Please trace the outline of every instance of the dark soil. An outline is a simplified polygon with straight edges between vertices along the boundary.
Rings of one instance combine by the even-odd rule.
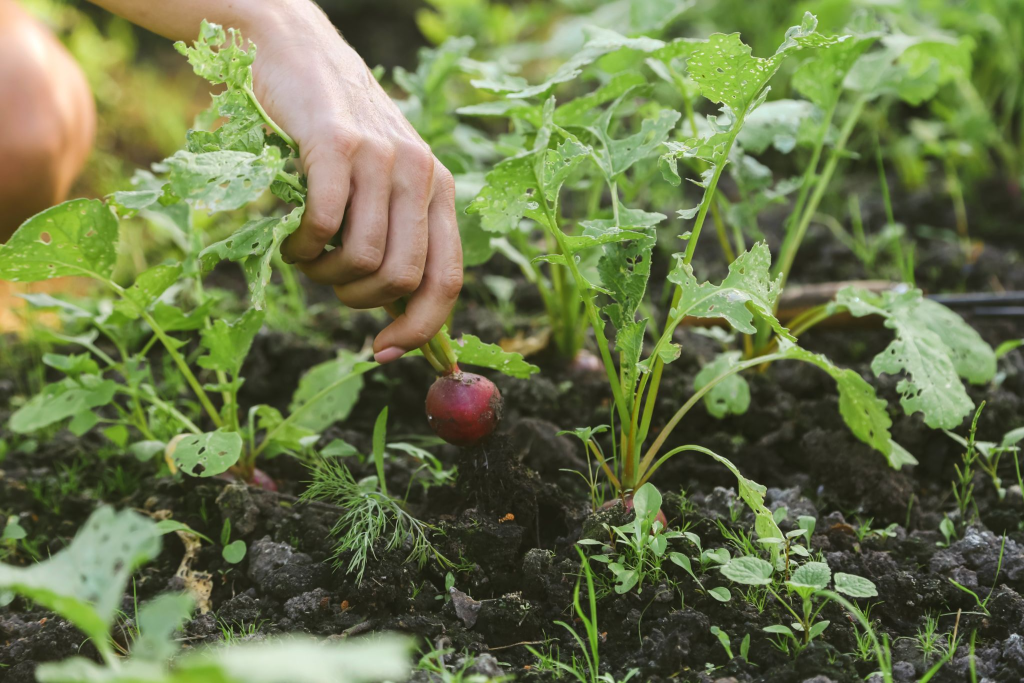
[[[163,512],[216,539],[226,518],[250,550],[240,565],[227,565],[217,547],[204,546],[194,565],[215,578],[208,613],[198,615],[184,628],[187,647],[221,640],[225,629],[244,639],[298,631],[333,637],[389,629],[417,635],[426,649],[444,647],[477,655],[478,670],[513,672],[519,680],[555,680],[523,645],[578,658],[575,642],[554,621],[575,623],[570,604],[579,569],[576,541],[600,520],[626,519],[621,507],[592,515],[585,481],[567,470],[587,471],[580,442],[555,432],[609,421],[608,394],[601,377],[570,375],[556,359],[542,359],[544,372],[527,381],[492,376],[506,398],[505,423],[489,443],[465,452],[449,446],[432,449],[447,467],[458,467],[457,483],[426,488],[411,459],[389,458],[386,473],[392,491],[410,490],[411,511],[438,528],[434,540],[443,555],[456,563],[454,591],[445,592],[445,567],[407,562],[407,549],[377,553],[360,585],[330,564],[337,507],[297,501],[310,475],[300,462],[282,456],[260,464],[280,483],[277,493],[213,479],[155,477],[152,469],[93,435],[78,440],[63,430],[47,441],[27,443],[0,429],[12,451],[0,463],[0,512],[17,514],[43,557],[66,544],[99,500],[152,513]],[[789,510],[784,531],[802,514],[817,518],[812,545],[834,570],[869,577],[879,588],[869,616],[891,640],[895,681],[917,681],[941,655],[924,658],[916,638],[928,615],[938,618],[940,634],[957,631],[960,646],[933,681],[970,681],[970,639],[978,680],[1024,681],[1024,504],[1011,459],[1000,472],[1009,491],[1001,501],[987,476],[974,479],[978,516],[966,525],[953,513],[960,538],[942,548],[939,522],[956,508],[949,488],[963,449],[950,438],[901,413],[893,377],[873,378],[869,360],[890,341],[887,330],[814,330],[802,340],[808,347],[862,373],[891,404],[894,435],[921,463],[898,472],[848,432],[838,413],[834,384],[825,374],[805,364],[778,364],[749,376],[753,399],[747,415],[715,421],[699,406],[683,421],[672,442],[701,444],[732,460],[746,476],[769,487],[768,504]],[[821,613],[831,624],[820,639],[797,657],[781,652],[762,628],[792,620],[771,597],[757,610],[734,585],[731,602],[711,600],[679,567],[666,563],[668,580],[622,596],[611,592],[607,572],[595,563],[603,594],[598,607],[602,669],[620,678],[635,667],[638,681],[756,681],[821,683],[862,681],[878,663],[859,658],[852,619],[835,604]],[[731,547],[722,530],[752,530],[752,518],[735,496],[735,478],[711,459],[688,454],[666,464],[655,477],[671,527],[685,522],[707,548]],[[1019,229],[1004,229],[1022,210],[1014,203],[995,218],[976,222],[986,246],[970,267],[954,245],[934,240],[918,246],[919,284],[930,291],[989,291],[995,286],[1024,289]],[[422,403],[432,378],[428,364],[410,359],[373,373],[351,418],[323,434],[322,445],[341,437],[365,453],[379,407],[390,405],[392,435],[429,434]],[[0,683],[31,681],[37,663],[93,652],[67,623],[21,599],[0,610]],[[247,363],[244,402],[285,406],[303,370],[333,355],[331,349],[275,332],[262,332]],[[992,441],[1024,423],[1024,349],[1002,358],[996,382],[969,390],[975,402],[986,401],[977,438]],[[693,375],[716,352],[716,341],[683,330],[683,356],[667,371],[654,422],[658,429],[692,392]],[[798,276],[804,282],[862,277],[855,260],[823,234],[812,232]],[[160,557],[137,575],[134,588],[139,603],[183,586],[174,576],[184,552],[181,542],[171,534]],[[494,341],[502,330],[496,315],[473,303],[471,292],[454,327]],[[971,318],[972,322],[992,344],[1024,336],[1024,319]],[[377,327],[376,319],[363,315],[326,323],[336,338],[355,346]],[[729,657],[710,630],[713,625],[729,634],[735,654],[745,635],[750,635],[749,661]],[[16,378],[0,379],[0,424],[6,424]],[[714,570],[701,576],[706,588],[729,584]],[[356,478],[373,474],[373,465],[350,459]],[[955,587],[952,578],[988,602],[986,615],[971,595]],[[921,202],[907,198],[907,224]],[[867,525],[886,534],[855,535]],[[133,614],[133,596],[125,596],[124,612]],[[687,540],[676,549],[697,555]]]

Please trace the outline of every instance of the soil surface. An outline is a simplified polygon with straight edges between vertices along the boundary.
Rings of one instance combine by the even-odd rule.
[[[487,675],[514,674],[517,680],[557,681],[527,648],[578,658],[577,644],[555,621],[581,626],[572,613],[572,593],[580,568],[576,541],[629,518],[621,506],[593,514],[584,479],[566,470],[586,471],[581,444],[557,431],[608,422],[609,400],[602,376],[572,374],[557,359],[540,356],[543,372],[526,381],[491,375],[506,398],[505,422],[493,439],[476,449],[431,448],[447,468],[457,467],[456,482],[428,486],[415,461],[395,454],[385,465],[391,491],[409,490],[409,510],[438,529],[432,540],[455,567],[407,562],[408,548],[378,549],[360,585],[331,564],[338,507],[297,501],[311,475],[301,462],[283,456],[260,463],[279,485],[278,493],[216,479],[164,478],[98,436],[57,432],[51,440],[27,441],[0,429],[11,450],[0,463],[0,513],[17,514],[42,557],[61,549],[100,501],[176,519],[216,539],[230,518],[233,539],[245,539],[249,551],[239,565],[226,564],[218,547],[204,544],[192,567],[212,574],[209,610],[194,617],[181,636],[188,648],[225,638],[260,639],[277,633],[304,632],[335,638],[382,630],[401,631],[422,638],[423,648],[451,648],[450,663],[467,653],[475,656],[474,670]],[[921,463],[898,472],[848,432],[839,415],[834,383],[822,372],[805,364],[781,363],[749,375],[753,399],[748,414],[716,421],[700,405],[684,419],[671,442],[701,444],[730,459],[744,475],[769,487],[767,503],[788,509],[784,532],[803,514],[816,519],[811,546],[836,571],[869,577],[879,589],[869,616],[890,640],[895,681],[918,681],[943,652],[923,653],[917,634],[935,617],[939,634],[958,634],[956,652],[932,681],[970,681],[972,637],[977,681],[1024,681],[1024,504],[1011,459],[1000,470],[1007,493],[1000,499],[991,480],[980,473],[974,481],[978,516],[965,525],[956,515],[950,485],[964,449],[946,435],[901,412],[895,377],[874,378],[869,362],[892,338],[886,329],[813,329],[801,342],[864,375],[890,403],[894,435]],[[602,669],[620,679],[636,668],[638,681],[854,683],[877,669],[875,659],[858,656],[856,632],[848,614],[832,603],[820,615],[831,622],[824,635],[798,656],[782,652],[762,628],[793,620],[771,596],[754,605],[733,585],[731,602],[713,600],[679,567],[666,562],[667,580],[621,596],[613,593],[607,570],[595,563],[601,597],[597,605]],[[1024,289],[1019,201],[1010,197],[978,208],[974,237],[984,244],[970,265],[956,242],[933,239],[918,244],[918,284],[930,292]],[[688,454],[670,461],[655,476],[671,528],[684,524],[709,548],[736,549],[727,536],[752,532],[753,518],[735,495],[736,481],[723,467],[702,455]],[[372,373],[350,419],[325,431],[321,446],[339,437],[367,454],[374,420],[382,405],[390,406],[392,439],[429,433],[422,404],[433,377],[426,363],[409,359]],[[0,612],[0,683],[31,682],[38,663],[96,651],[65,621],[19,598]],[[264,402],[284,408],[303,370],[333,355],[331,347],[266,330],[258,338],[245,369],[244,404]],[[1024,349],[1003,357],[996,382],[969,390],[976,404],[985,401],[977,438],[991,441],[1024,424]],[[695,330],[682,330],[683,355],[666,374],[653,425],[658,429],[692,393],[693,376],[720,346]],[[871,276],[825,232],[812,230],[793,281],[811,282]],[[158,559],[140,570],[123,610],[184,585],[176,575],[185,547],[170,534]],[[502,335],[503,321],[468,294],[453,327],[494,342]],[[335,342],[354,348],[380,324],[369,315],[323,320]],[[967,315],[990,344],[1024,336],[1024,319]],[[899,218],[908,224],[952,224],[922,198],[906,197]],[[0,377],[0,426],[5,424],[22,377]],[[714,625],[729,635],[734,655],[749,634],[749,657],[730,657],[711,630]],[[959,534],[947,548],[938,525],[949,513]],[[710,236],[700,271],[720,274]],[[375,473],[371,462],[347,459],[357,480]],[[705,589],[730,585],[717,571],[699,574]],[[675,549],[695,558],[698,550],[686,540],[673,542]],[[526,288],[518,308],[530,311]],[[512,272],[498,260],[487,268]],[[778,236],[766,227],[774,251]],[[437,680],[422,671],[415,680]],[[449,570],[455,587],[445,590]]]

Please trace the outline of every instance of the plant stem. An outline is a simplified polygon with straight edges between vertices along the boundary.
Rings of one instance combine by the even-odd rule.
[[[861,96],[855,102],[845,121],[822,173],[818,178],[807,205],[803,207],[799,220],[793,229],[788,230],[783,245],[778,268],[776,272],[781,275],[780,287],[784,287],[795,260],[796,254],[812,219],[842,156],[850,136],[857,123],[867,101],[867,97]]]
[[[244,91],[250,101],[259,113],[268,127],[269,127],[277,134],[297,153],[299,152],[298,146],[295,142],[266,112],[256,97],[251,87],[245,87]]]

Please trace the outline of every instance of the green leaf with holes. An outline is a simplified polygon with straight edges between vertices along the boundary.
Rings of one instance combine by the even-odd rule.
[[[35,215],[23,223],[5,245],[0,245],[0,280],[15,282],[32,282],[67,276],[82,276],[110,280],[115,263],[118,240],[118,220],[110,208],[100,200],[76,199],[55,206]]]
[[[77,379],[67,378],[59,382],[46,385],[42,391],[17,410],[10,418],[9,427],[13,432],[25,434],[55,424],[86,411],[109,404],[113,399],[117,386],[115,382],[93,375],[84,375]]]
[[[215,131],[189,130],[187,138],[187,151],[195,153],[201,153],[225,150],[246,152],[257,155],[261,153],[265,144],[264,120],[248,96],[241,90],[229,90],[214,96],[210,110],[225,120]]]
[[[924,300],[920,290],[877,294],[849,287],[838,294],[832,310],[845,310],[855,317],[874,315],[883,317],[887,328],[894,330],[896,337],[872,362],[872,369],[877,376],[883,373],[906,375],[896,387],[907,415],[922,412],[926,424],[934,428],[954,429],[975,408],[959,378],[960,373],[971,381],[982,382],[990,380],[995,374],[995,352],[959,316],[937,303]]]
[[[263,310],[266,298],[266,289],[272,275],[272,261],[284,240],[298,228],[304,211],[304,206],[298,206],[283,217],[266,217],[249,221],[231,236],[204,249],[200,254],[204,270],[209,270],[221,260],[229,260],[241,263],[245,274],[252,303],[258,309]]]
[[[341,350],[336,358],[319,364],[310,369],[301,379],[292,399],[290,410],[292,414],[291,424],[319,433],[332,424],[345,420],[358,400],[363,384],[362,374],[378,365],[364,361],[365,355]]]
[[[176,443],[171,454],[172,460],[179,469],[188,474],[201,477],[211,477],[225,472],[237,462],[241,455],[243,444],[242,438],[238,433],[219,430],[198,435],[187,435]]]
[[[103,507],[92,514],[69,545],[45,561],[26,567],[17,567],[0,564],[0,591],[10,591],[24,596],[65,618],[92,640],[93,644],[103,652],[110,653],[108,632],[118,612],[128,579],[138,566],[156,557],[160,550],[160,537],[153,522],[127,509],[119,513],[108,507]]]
[[[659,154],[681,115],[678,111],[663,108],[654,118],[645,118],[641,124],[641,130],[624,138],[616,139],[611,138],[610,130],[613,118],[620,104],[628,99],[633,91],[629,91],[607,109],[597,121],[592,130],[602,142],[602,148],[596,157],[605,175],[612,179],[618,178],[636,163],[646,158]]]
[[[750,47],[742,42],[739,34],[713,34],[706,43],[700,44],[691,52],[687,62],[687,72],[698,84],[704,97],[715,103],[725,104],[737,115],[745,115],[763,101],[765,87],[790,52],[806,47],[819,47],[837,42],[839,38],[828,38],[816,33],[817,19],[807,12],[801,25],[792,27],[787,31],[784,41],[772,57],[762,58],[752,56]]]
[[[749,384],[739,373],[735,373],[716,384],[703,397],[706,408],[713,417],[721,419],[727,415],[741,415],[747,411],[751,399]],[[729,351],[718,354],[711,362],[704,365],[694,378],[694,390],[699,391],[713,380],[737,364],[742,360],[742,353],[738,351]]]
[[[679,258],[676,267],[667,275],[670,281],[680,286],[681,296],[677,305],[670,314],[676,325],[686,317],[723,318],[736,330],[748,334],[756,333],[753,321],[755,315],[769,324],[781,338],[793,340],[792,334],[778,322],[774,315],[774,307],[781,290],[781,280],[770,276],[771,255],[767,243],[759,242],[738,257],[729,267],[728,273],[720,285],[714,285],[709,282],[698,283],[691,266]]]
[[[182,149],[163,162],[169,167],[168,180],[168,189],[195,208],[210,211],[226,211],[240,208],[256,200],[267,190],[284,167],[285,161],[281,156],[280,149],[274,146],[265,146],[259,154],[227,150],[196,154]]]
[[[493,369],[509,376],[524,379],[540,371],[538,367],[524,360],[520,353],[504,351],[500,346],[484,342],[474,335],[464,333],[458,340],[453,342],[451,347],[460,363]]]
[[[197,75],[215,84],[226,84],[229,89],[242,89],[251,88],[252,82],[251,66],[256,58],[256,46],[246,42],[240,32],[235,29],[225,30],[222,26],[202,20],[200,27],[199,34],[191,47],[180,41],[174,44],[175,49],[181,54],[187,57],[188,61]]]

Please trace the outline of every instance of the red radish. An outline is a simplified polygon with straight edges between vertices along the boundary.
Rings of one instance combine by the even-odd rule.
[[[616,498],[606,502],[602,505],[602,509],[608,509],[612,507],[621,500],[623,501],[627,511],[631,511],[635,508],[632,494],[627,494],[624,499]],[[667,518],[661,509],[659,509],[655,518],[655,520],[661,523],[663,529],[667,529]]]
[[[251,476],[245,476],[241,470],[233,467],[227,471],[215,476],[215,478],[221,479],[227,481],[243,481],[252,486],[274,492],[278,491],[277,485],[274,479],[264,471],[254,467],[252,469]]]
[[[477,374],[462,372],[456,367],[452,373],[439,376],[427,393],[426,410],[429,423],[436,434],[449,443],[459,446],[472,446],[491,434],[501,420],[503,409],[503,400],[498,389],[490,380]]]

